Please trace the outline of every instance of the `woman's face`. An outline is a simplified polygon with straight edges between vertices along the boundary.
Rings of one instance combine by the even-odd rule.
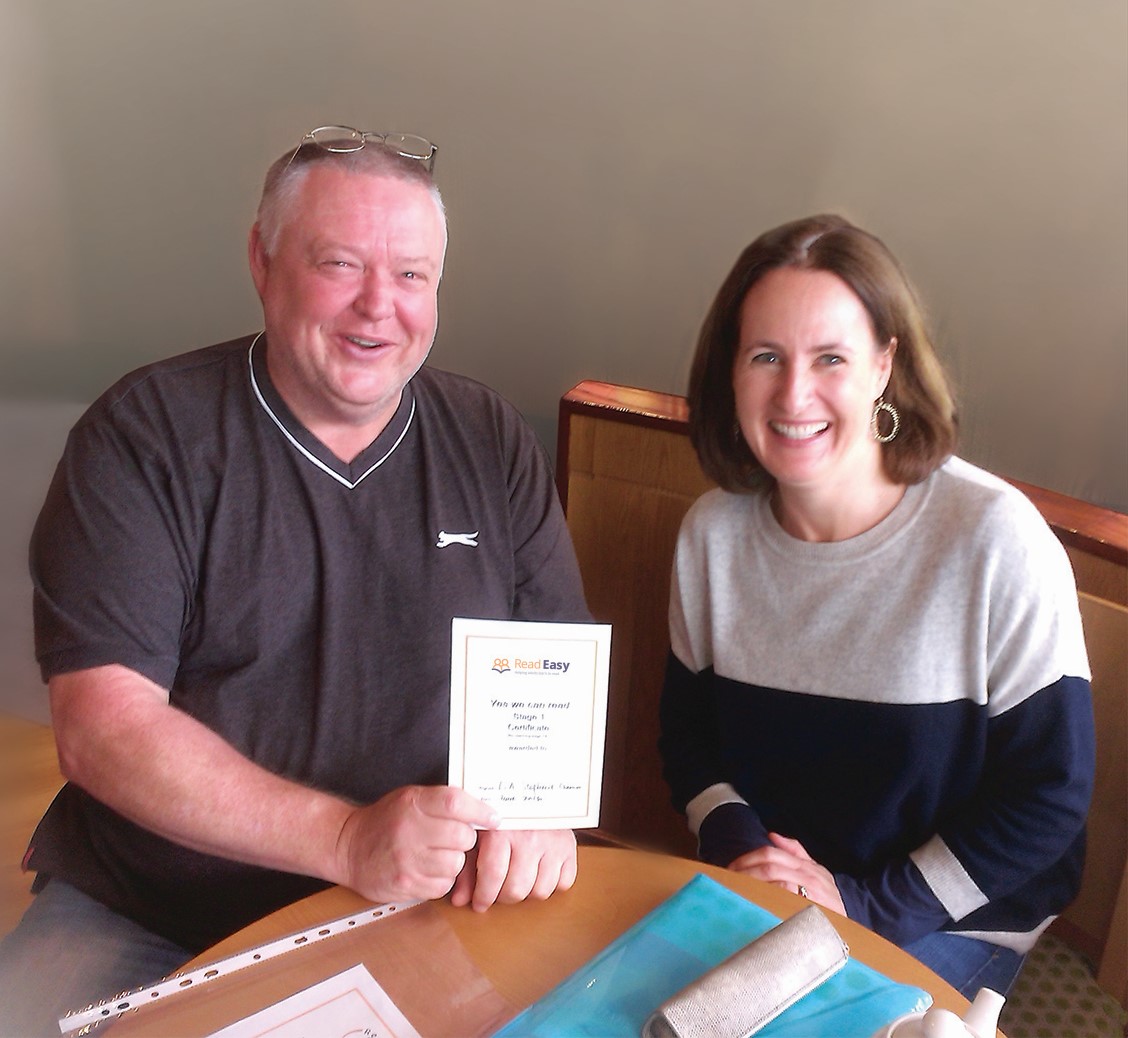
[[[888,384],[895,344],[877,344],[867,310],[845,282],[830,272],[784,267],[769,272],[758,280],[742,303],[733,374],[737,421],[747,444],[767,472],[775,478],[782,492],[794,489],[856,493],[873,481],[884,481],[879,444],[871,437],[870,424],[874,403]]]

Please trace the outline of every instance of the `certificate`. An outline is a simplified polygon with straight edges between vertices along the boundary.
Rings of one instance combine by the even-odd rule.
[[[307,1038],[313,1034],[323,1038],[359,1038],[420,1038],[419,1034],[403,1015],[363,965],[358,964],[213,1034],[208,1038]]]
[[[449,781],[494,807],[501,817],[500,829],[590,828],[598,825],[602,778],[611,631],[610,625],[486,620],[454,618],[452,636]]]

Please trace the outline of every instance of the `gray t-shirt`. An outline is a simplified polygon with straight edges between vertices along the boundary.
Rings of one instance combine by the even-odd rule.
[[[32,540],[37,653],[44,677],[112,662],[128,666],[170,690],[171,702],[219,733],[242,753],[273,772],[365,803],[405,784],[446,781],[451,618],[455,616],[588,621],[578,570],[543,449],[517,412],[496,394],[470,379],[425,367],[411,380],[388,427],[351,465],[340,462],[300,425],[269,382],[265,338],[236,340],[148,366],[124,378],[95,403],[72,432]],[[29,867],[61,878],[190,950],[205,947],[263,914],[322,885],[312,879],[260,869],[189,851],[133,824],[70,784],[49,810],[33,838]]]

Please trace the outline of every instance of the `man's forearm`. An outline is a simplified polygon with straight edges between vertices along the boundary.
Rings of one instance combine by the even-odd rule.
[[[53,720],[63,775],[131,821],[191,849],[260,866],[318,877],[333,882],[346,881],[339,863],[338,839],[352,808],[346,801],[281,778],[250,761],[213,731],[168,703],[165,690],[125,666],[110,665],[58,676],[50,681]]]

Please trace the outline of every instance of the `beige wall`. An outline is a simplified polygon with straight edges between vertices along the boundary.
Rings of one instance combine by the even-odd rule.
[[[742,245],[769,225],[816,210],[837,209],[885,237],[919,283],[961,391],[967,456],[998,471],[1128,511],[1128,58],[1128,7],[1123,0],[567,0],[323,0],[317,3],[286,0],[0,0],[0,238],[4,275],[0,280],[0,397],[87,400],[120,373],[147,360],[255,329],[258,311],[244,267],[244,238],[264,165],[313,124],[332,121],[421,132],[440,143],[437,173],[451,212],[452,239],[435,362],[491,382],[514,400],[551,442],[558,395],[583,376],[681,392],[692,338],[711,295]]]

